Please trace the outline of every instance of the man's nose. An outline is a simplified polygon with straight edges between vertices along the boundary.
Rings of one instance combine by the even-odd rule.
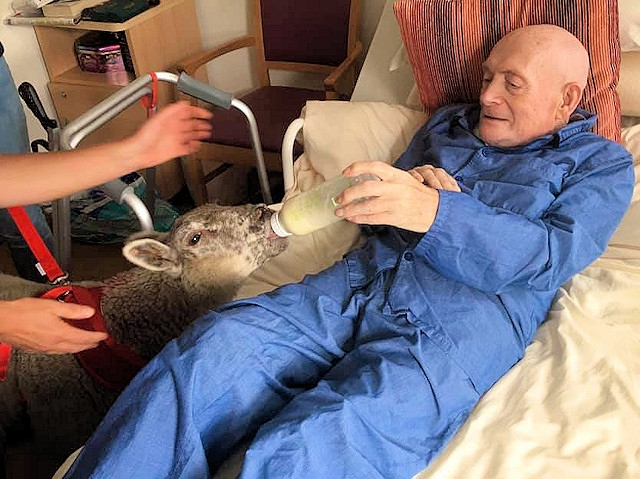
[[[484,83],[480,95],[480,101],[481,105],[489,105],[499,103],[501,98],[501,93],[500,88],[498,84],[495,79]]]

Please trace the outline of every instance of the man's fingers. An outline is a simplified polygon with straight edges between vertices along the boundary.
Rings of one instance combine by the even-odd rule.
[[[424,179],[425,179],[424,183],[428,186],[435,189],[443,189],[443,185],[440,178],[434,170],[425,170],[423,174]]]
[[[461,190],[454,178],[442,168],[437,168],[431,165],[422,165],[411,170],[410,172],[413,177],[417,177],[416,174],[422,178],[424,184],[432,188],[460,192]]]
[[[353,163],[343,171],[343,175],[353,177],[366,173],[372,174],[384,181],[391,181],[396,177],[398,173],[406,174],[406,172],[381,161],[361,161]]]
[[[414,169],[413,170],[409,170],[409,174],[417,180],[422,183],[424,182],[424,178],[423,177],[419,172]]]

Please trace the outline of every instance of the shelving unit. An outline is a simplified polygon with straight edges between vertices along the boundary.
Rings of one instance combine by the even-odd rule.
[[[50,81],[47,85],[60,122],[71,121],[138,76],[154,71],[162,71],[171,68],[176,62],[201,48],[201,39],[194,0],[161,0],[160,4],[151,8],[123,23],[82,22],[71,26],[34,26],[35,31]],[[83,71],[79,68],[74,51],[74,40],[90,31],[124,32],[131,56],[135,72],[95,73]],[[81,143],[80,147],[123,138],[133,133],[146,118],[146,111],[141,105],[140,108],[130,107],[110,122],[89,136]],[[168,198],[176,194],[185,183],[179,161],[175,160],[156,167],[156,186],[161,195]],[[159,106],[175,100],[171,85],[161,84],[159,92]]]

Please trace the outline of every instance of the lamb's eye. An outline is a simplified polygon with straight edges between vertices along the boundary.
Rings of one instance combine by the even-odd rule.
[[[202,234],[199,232],[191,236],[191,237],[189,240],[189,245],[196,245],[199,241],[201,238]]]

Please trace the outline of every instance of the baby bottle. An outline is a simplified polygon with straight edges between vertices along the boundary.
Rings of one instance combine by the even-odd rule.
[[[368,174],[363,174],[356,177],[350,177],[338,176],[317,185],[311,189],[291,198],[283,203],[282,209],[274,213],[271,217],[271,225],[274,232],[281,237],[292,235],[304,235],[341,220],[335,213],[335,209],[339,206],[336,199],[346,188],[360,182],[380,179],[374,175]]]

